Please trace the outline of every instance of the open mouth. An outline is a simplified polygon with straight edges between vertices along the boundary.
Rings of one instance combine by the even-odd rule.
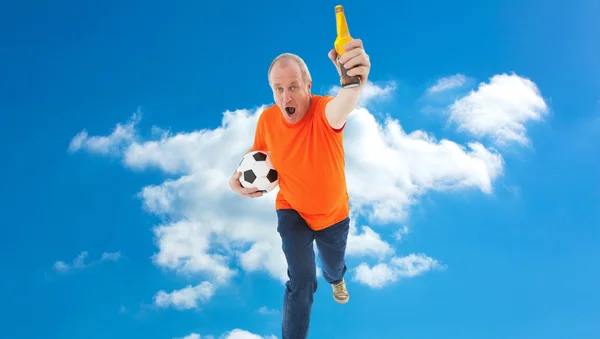
[[[288,115],[291,116],[295,113],[295,108],[293,107],[285,107],[285,110]]]

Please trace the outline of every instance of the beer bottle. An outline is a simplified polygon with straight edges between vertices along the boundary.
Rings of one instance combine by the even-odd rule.
[[[344,12],[343,5],[336,5],[335,9],[337,32],[337,37],[334,43],[334,48],[338,55],[337,57],[337,61],[341,71],[340,83],[342,88],[351,88],[359,86],[361,84],[361,80],[359,76],[350,76],[347,74],[347,70],[339,61],[340,57],[345,53],[344,47],[346,43],[354,39],[350,35]]]

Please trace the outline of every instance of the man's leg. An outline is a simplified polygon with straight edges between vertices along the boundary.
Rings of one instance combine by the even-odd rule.
[[[315,255],[313,249],[314,231],[310,229],[304,220],[295,210],[289,209],[277,210],[278,222],[278,228],[282,241],[282,247],[288,266],[287,272],[289,279],[286,284],[283,303],[282,334],[282,339],[303,339],[307,337],[314,294],[317,288]]]
[[[332,284],[334,299],[339,303],[347,303],[349,296],[345,286],[344,275],[347,269],[345,261],[345,254],[349,229],[349,224],[350,220],[349,217],[339,222],[322,230],[316,232],[316,241],[320,259],[322,266],[323,275],[326,281]]]

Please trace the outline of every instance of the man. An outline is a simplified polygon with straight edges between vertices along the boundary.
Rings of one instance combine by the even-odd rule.
[[[312,241],[316,241],[324,278],[332,285],[334,301],[344,304],[350,298],[343,278],[346,271],[345,253],[349,228],[349,205],[344,168],[343,130],[348,116],[355,108],[370,71],[370,62],[361,40],[355,39],[345,46],[346,52],[340,59],[350,76],[357,75],[361,77],[361,85],[355,88],[341,89],[335,97],[311,94],[312,79],[304,61],[296,55],[285,53],[274,59],[268,73],[269,83],[273,91],[275,104],[263,111],[258,121],[252,149],[269,152],[272,162],[279,175],[279,191],[276,198],[277,228],[282,240],[282,248],[288,264],[288,279],[284,294],[282,328],[282,339],[307,338],[314,293],[317,288],[316,267]],[[263,194],[255,189],[241,187],[239,181],[240,173],[234,173],[230,181],[231,188],[244,197],[259,197]],[[341,76],[336,52],[332,49],[328,54]]]

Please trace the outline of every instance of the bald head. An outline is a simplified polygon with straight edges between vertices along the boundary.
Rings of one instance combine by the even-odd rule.
[[[307,66],[303,59],[297,55],[290,53],[282,53],[275,58],[271,63],[269,68],[268,75],[269,83],[272,84],[271,74],[274,67],[279,67],[283,68],[290,67],[294,68],[297,67],[301,75],[301,79],[307,84],[311,82],[311,76]]]
[[[300,121],[307,113],[311,104],[311,92],[312,80],[307,66],[301,58],[291,53],[284,53],[275,58],[272,62],[268,74],[269,84],[272,89],[276,104],[280,109],[284,117],[289,123],[294,124]]]

